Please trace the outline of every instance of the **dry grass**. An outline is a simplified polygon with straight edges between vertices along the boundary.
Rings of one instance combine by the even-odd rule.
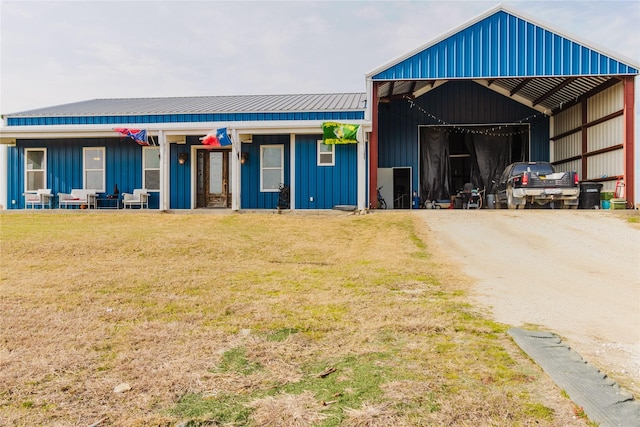
[[[557,425],[572,410],[569,402],[551,407],[539,393],[546,380],[505,336],[505,327],[486,320],[466,303],[465,288],[457,271],[430,254],[426,227],[410,214],[341,215],[182,215],[151,213],[7,213],[1,216],[1,240],[0,425],[108,426],[185,425],[271,426],[492,425]],[[132,389],[118,394],[113,388],[127,382]],[[323,377],[317,374],[330,366],[336,370]]]

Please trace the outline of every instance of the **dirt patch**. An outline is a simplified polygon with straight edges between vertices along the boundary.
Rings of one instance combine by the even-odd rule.
[[[495,320],[516,326],[532,326],[557,333],[586,360],[599,368],[636,396],[640,395],[640,232],[636,223],[629,222],[625,216],[605,211],[509,211],[503,210],[461,211],[419,211],[436,242],[439,251],[473,279],[473,299],[488,311]]]

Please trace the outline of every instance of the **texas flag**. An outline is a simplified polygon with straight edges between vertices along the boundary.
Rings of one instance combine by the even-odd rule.
[[[147,130],[143,130],[123,128],[116,128],[113,130],[119,133],[125,137],[128,137],[132,139],[140,145],[149,146],[147,134]]]
[[[214,147],[220,147],[227,146],[232,144],[232,142],[228,135],[226,128],[220,128],[215,131],[210,132],[205,136],[200,138],[200,139],[204,145],[208,145]]]

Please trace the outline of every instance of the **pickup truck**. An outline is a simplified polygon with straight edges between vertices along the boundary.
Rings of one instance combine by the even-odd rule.
[[[543,205],[554,201],[552,207],[571,208],[577,208],[580,191],[578,174],[572,171],[568,172],[555,172],[553,165],[547,162],[519,162],[508,165],[497,182],[496,207],[502,207],[506,205],[509,209],[516,209],[534,204]],[[554,203],[560,202],[559,206]]]

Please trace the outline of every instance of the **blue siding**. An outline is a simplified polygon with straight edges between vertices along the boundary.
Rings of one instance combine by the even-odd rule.
[[[498,12],[468,27],[373,76],[373,80],[390,80],[464,78],[516,77],[539,76],[574,76],[615,74],[620,75],[638,75],[638,69],[581,45],[562,36],[503,11]]]
[[[176,114],[154,115],[114,116],[99,116],[27,117],[7,117],[7,126],[36,126],[59,125],[88,124],[120,124],[124,123],[131,124],[174,123],[187,122],[191,123],[208,122],[253,121],[266,121],[319,120],[364,120],[364,111],[327,111],[325,112],[249,113],[225,113],[203,114]]]
[[[413,108],[407,100],[395,100],[388,104],[382,104],[379,110],[379,168],[400,167],[412,167],[413,175],[413,188],[419,188],[418,125],[473,124],[508,124],[517,123],[528,117],[536,116],[525,123],[530,123],[530,161],[549,161],[549,118],[541,113],[475,83],[467,81],[454,81],[437,88],[417,99]]]
[[[25,140],[18,140],[16,146],[9,149],[8,178],[8,190],[9,208],[24,208],[24,199],[23,195],[25,187],[24,178],[24,148],[47,148],[47,187],[52,189],[52,193],[68,192],[72,189],[83,188],[83,147],[105,147],[105,157],[106,193],[112,193],[116,183],[120,192],[130,192],[135,188],[142,188],[142,147],[127,139],[113,138],[83,138],[85,139]],[[150,196],[150,207],[157,208],[159,203],[159,197],[158,192],[152,192]],[[12,205],[10,200],[16,200],[16,204]]]
[[[289,134],[285,135],[253,135],[251,144],[242,144],[242,151],[248,153],[249,157],[247,162],[241,166],[241,205],[243,209],[276,209],[279,195],[278,192],[260,192],[260,147],[263,145],[284,145],[284,185],[290,185],[290,151]]]
[[[317,141],[323,137],[319,135],[296,135],[296,186],[295,190],[296,202],[296,208],[303,209],[330,209],[337,205],[357,205],[357,144],[335,145],[335,166],[317,166]],[[310,201],[310,197],[314,197],[314,202]]]
[[[191,158],[191,145],[201,145],[201,141],[198,140],[198,137],[190,136],[187,139],[187,144],[170,144],[170,155],[169,159],[170,165],[170,199],[169,204],[170,209],[191,209],[191,200],[194,192],[191,187],[191,179],[190,175],[194,159]],[[188,158],[184,165],[180,165],[178,161],[178,157],[180,153],[188,153]]]

